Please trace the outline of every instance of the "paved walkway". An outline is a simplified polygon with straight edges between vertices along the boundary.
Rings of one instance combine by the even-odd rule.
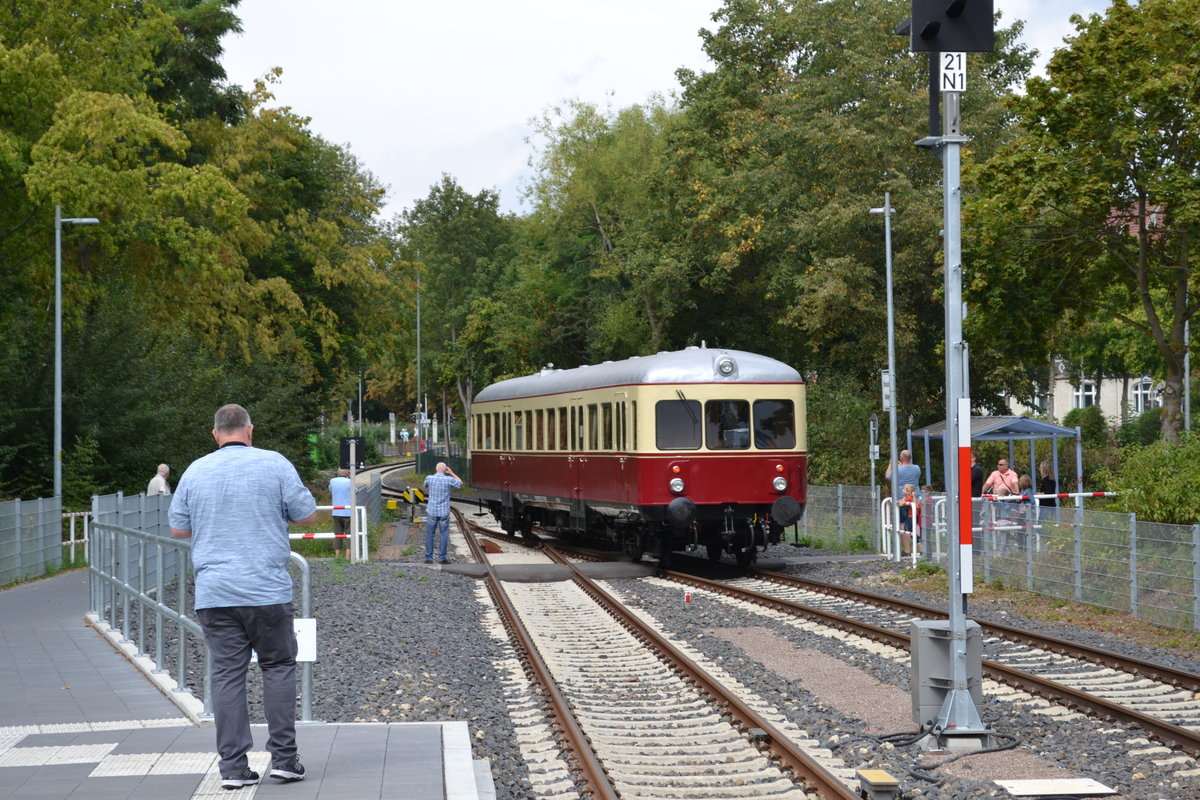
[[[300,725],[297,736],[307,775],[302,783],[285,784],[266,778],[260,785],[227,792],[220,788],[212,727],[196,727],[156,686],[83,619],[88,606],[87,571],[79,570],[0,591],[0,671],[5,687],[0,694],[0,800],[20,798],[100,800],[222,797],[234,800],[260,795],[300,799],[350,800],[393,797],[417,800],[474,800],[493,796],[487,762],[472,762],[466,722]],[[251,767],[265,776],[269,765],[265,751],[251,751]],[[255,726],[254,739],[259,746],[266,740],[265,726]]]

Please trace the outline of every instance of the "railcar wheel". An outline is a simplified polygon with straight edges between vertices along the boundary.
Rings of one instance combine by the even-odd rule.
[[[752,525],[744,521],[735,522],[734,550],[736,562],[739,567],[746,568],[756,560],[757,552],[755,530],[757,526]]]

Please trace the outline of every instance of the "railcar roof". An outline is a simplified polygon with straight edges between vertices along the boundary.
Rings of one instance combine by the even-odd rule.
[[[606,387],[643,384],[700,383],[802,383],[801,375],[793,368],[775,359],[743,351],[692,346],[685,349],[570,369],[556,369],[550,366],[533,375],[509,379],[488,386],[476,396],[475,402],[482,402],[553,394]]]

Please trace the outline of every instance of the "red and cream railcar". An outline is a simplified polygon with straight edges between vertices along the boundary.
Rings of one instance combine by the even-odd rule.
[[[646,551],[664,556],[689,545],[703,546],[712,560],[729,551],[744,565],[802,515],[806,498],[805,384],[796,370],[774,359],[742,351],[693,347],[682,350],[566,370],[547,368],[536,374],[499,382],[478,393],[471,410],[472,484],[506,530],[529,532],[534,524],[552,531],[610,539],[636,558]]]

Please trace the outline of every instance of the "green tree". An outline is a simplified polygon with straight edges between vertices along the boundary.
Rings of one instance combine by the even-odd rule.
[[[1200,221],[1200,140],[1195,133],[1195,120],[1200,109],[1200,66],[1194,47],[1200,32],[1200,3],[1195,0],[1145,0],[1137,4],[1115,0],[1104,16],[1072,17],[1078,34],[1048,62],[1046,78],[1034,78],[1011,104],[1020,121],[1019,135],[993,156],[979,176],[980,199],[972,214],[980,232],[980,256],[972,282],[974,296],[991,297],[989,305],[1023,309],[1003,330],[1048,328],[1070,308],[1120,322],[1153,342],[1165,378],[1162,436],[1176,441],[1182,423],[1180,403],[1183,377],[1184,326],[1197,310],[1196,290],[1189,291]],[[999,301],[996,292],[1009,292],[1012,301]]]
[[[158,50],[156,59],[158,79],[150,88],[150,94],[157,101],[173,110],[173,116],[182,119],[202,119],[212,115],[227,123],[236,123],[244,112],[245,92],[240,86],[226,84],[227,75],[220,61],[223,50],[220,42],[223,36],[243,31],[235,10],[241,0],[162,0],[163,7],[171,16],[179,36],[169,40]]]
[[[911,11],[906,3],[889,0],[774,1],[728,0],[715,16],[721,27],[701,35],[715,69],[703,74],[681,71],[686,122],[674,141],[679,166],[691,188],[686,204],[688,250],[697,268],[695,315],[684,323],[723,343],[735,342],[797,364],[807,374],[841,374],[864,386],[876,379],[886,354],[884,245],[881,221],[868,213],[889,190],[898,213],[893,226],[897,353],[901,406],[915,410],[918,419],[940,418],[941,350],[944,326],[940,290],[940,169],[937,161],[913,148],[927,120],[927,61],[912,54],[892,29]],[[1029,69],[1029,55],[1013,43],[1018,26],[997,31],[998,52],[984,57],[964,101],[973,142],[963,156],[968,160],[989,154],[1008,121],[998,98]]]
[[[677,236],[681,226],[675,214],[679,184],[670,171],[670,132],[680,115],[660,97],[611,113],[577,100],[544,115],[538,125],[539,139],[543,144],[536,162],[539,173],[530,193],[535,205],[531,223],[537,227],[548,255],[572,281],[579,314],[588,321],[586,347],[592,359],[613,358],[660,350],[673,338],[673,322],[680,305],[689,302],[682,288],[690,281],[689,266]],[[547,337],[562,336],[551,329]]]
[[[431,187],[429,195],[401,214],[396,224],[396,235],[408,263],[415,271],[411,284],[414,291],[420,291],[421,308],[423,388],[428,395],[434,386],[454,387],[463,410],[468,412],[478,379],[488,371],[460,343],[468,326],[468,314],[476,301],[500,293],[510,282],[512,221],[500,214],[498,193],[487,188],[472,196],[447,174],[438,183]],[[411,398],[423,402],[417,395],[415,363],[404,374]],[[415,359],[415,346],[410,354]]]
[[[208,447],[203,420],[220,404],[234,399],[265,418],[286,453],[305,436],[341,389],[368,363],[361,342],[390,327],[389,309],[401,290],[390,271],[391,244],[375,219],[384,190],[349,152],[312,134],[304,117],[274,106],[265,80],[246,92],[223,85],[218,63],[220,35],[238,27],[231,1],[164,0],[116,5],[84,0],[69,7],[35,1],[16,5],[0,24],[0,206],[0,316],[7,332],[0,350],[0,415],[0,493],[27,495],[49,491],[53,359],[53,211],[100,217],[99,227],[65,227],[63,245],[64,441],[86,443],[75,461],[97,486],[140,491],[154,464],[166,460],[178,469]],[[239,101],[235,115],[221,104]]]

